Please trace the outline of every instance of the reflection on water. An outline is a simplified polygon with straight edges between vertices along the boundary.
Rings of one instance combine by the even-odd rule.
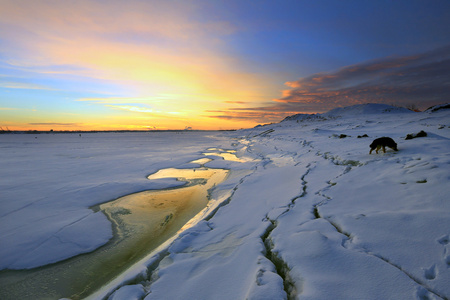
[[[91,208],[95,211],[101,210],[113,224],[114,236],[108,243],[91,253],[83,254],[55,264],[29,270],[9,270],[0,272],[1,289],[0,294],[0,299],[57,299],[63,297],[69,297],[77,299],[87,296],[125,270],[176,233],[184,225],[207,205],[208,199],[208,190],[226,179],[229,171],[221,169],[212,169],[201,167],[192,169],[163,169],[149,176],[149,180],[161,178],[177,178],[187,183],[183,186],[173,189],[145,191],[125,196]],[[207,157],[193,162],[202,165],[210,161]]]
[[[221,157],[226,160],[231,161],[240,162],[244,162],[248,161],[242,158],[238,158],[235,153],[236,153],[236,150],[227,150],[219,148],[209,148],[208,151],[215,151],[213,152],[207,152],[202,154],[207,155],[212,155]]]
[[[213,160],[209,158],[200,158],[202,159],[198,159],[191,162],[191,163],[195,163],[203,166],[205,164]]]
[[[116,231],[116,235],[121,238],[121,243],[129,244],[126,248],[133,248],[143,242],[150,243],[156,238],[169,231],[168,238],[175,233],[187,222],[206,206],[208,201],[208,190],[224,180],[228,174],[228,170],[218,169],[199,168],[189,169],[178,169],[171,168],[161,170],[149,176],[148,179],[173,178],[188,182],[184,187],[157,191],[146,191],[126,196],[107,203],[102,204],[97,208],[102,210],[115,225]]]

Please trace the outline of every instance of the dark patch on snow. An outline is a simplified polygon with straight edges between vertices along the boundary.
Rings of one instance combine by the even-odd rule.
[[[450,103],[445,103],[447,104],[443,104],[432,106],[425,110],[425,112],[431,113],[436,112],[440,110],[450,109]]]
[[[414,112],[406,108],[399,107],[395,107],[390,105],[375,103],[369,103],[365,104],[360,104],[351,106],[343,107],[336,108],[326,113],[322,114],[323,116],[328,117],[352,116],[359,115],[369,114],[390,113],[412,113]]]
[[[319,114],[294,114],[296,115],[289,116],[282,120],[281,122],[288,121],[296,121],[297,123],[305,121],[319,121],[326,120],[326,118]]]
[[[422,137],[426,137],[427,135],[427,133],[425,131],[421,130],[420,132],[416,133],[407,134],[406,138],[404,139],[406,140],[415,139],[413,138]]]
[[[315,218],[317,219],[321,218],[321,214],[320,216],[317,205],[316,204],[313,208],[313,211],[312,212]]]

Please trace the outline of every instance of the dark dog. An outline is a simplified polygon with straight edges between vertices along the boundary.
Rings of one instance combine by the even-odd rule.
[[[376,150],[377,155],[380,148],[382,148],[384,153],[386,153],[385,147],[388,147],[394,150],[394,151],[398,151],[397,146],[397,145],[393,139],[389,137],[382,137],[374,140],[370,145],[371,150],[370,150],[369,154],[371,154],[373,150],[377,149]]]

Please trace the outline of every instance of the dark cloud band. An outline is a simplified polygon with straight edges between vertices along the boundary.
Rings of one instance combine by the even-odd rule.
[[[346,67],[334,72],[316,74],[291,82],[285,83],[293,89],[284,91],[283,97],[275,101],[293,106],[305,111],[303,104],[309,110],[319,112],[338,106],[344,106],[370,102],[396,104],[401,106],[405,106],[413,104],[419,107],[424,108],[447,101],[450,94],[450,47],[440,48],[440,49],[419,55],[403,57],[391,57],[380,60],[363,63]]]
[[[332,72],[318,73],[285,84],[292,89],[284,90],[282,97],[267,105],[256,107],[239,107],[231,108],[225,111],[217,111],[218,115],[211,117],[232,120],[252,119],[258,122],[265,123],[278,121],[289,115],[300,113],[319,113],[328,111],[334,108],[365,103],[381,103],[406,107],[424,109],[437,104],[448,102],[450,97],[450,46],[421,54],[401,57],[390,57],[348,66]]]

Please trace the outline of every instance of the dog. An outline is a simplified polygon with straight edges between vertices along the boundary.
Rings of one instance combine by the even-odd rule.
[[[369,154],[371,154],[373,150],[376,150],[377,155],[378,153],[378,149],[379,151],[381,147],[382,148],[384,153],[386,153],[386,151],[385,147],[388,147],[394,150],[394,151],[398,151],[397,145],[393,139],[389,137],[382,137],[374,140],[370,145],[370,150]]]

